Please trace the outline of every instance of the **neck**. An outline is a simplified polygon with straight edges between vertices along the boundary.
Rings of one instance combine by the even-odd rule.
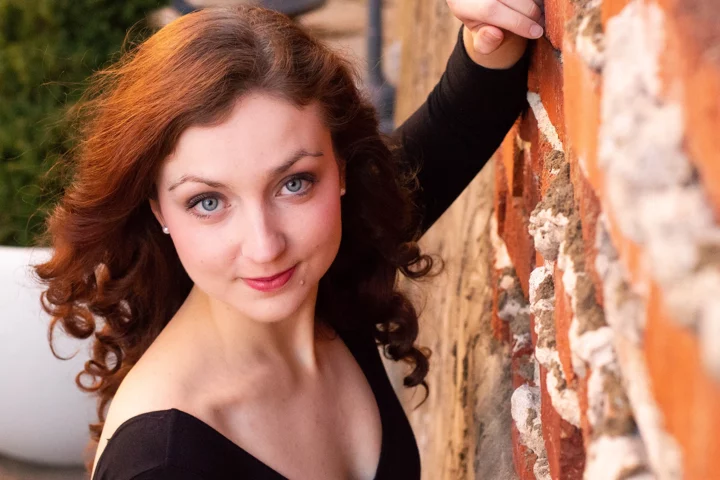
[[[252,365],[276,366],[288,369],[294,374],[300,375],[315,374],[319,368],[316,347],[316,338],[315,305],[317,294],[317,288],[298,309],[289,316],[272,322],[259,321],[249,318],[230,306],[211,297],[194,286],[181,309],[183,315],[176,315],[190,327],[189,331],[206,352],[215,360],[233,370],[243,370]]]

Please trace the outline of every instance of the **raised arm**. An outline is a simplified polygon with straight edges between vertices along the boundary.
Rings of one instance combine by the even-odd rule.
[[[423,210],[422,233],[426,231],[462,192],[487,162],[498,147],[520,113],[526,105],[526,92],[529,55],[526,51],[527,39],[504,30],[505,41],[490,54],[478,53],[492,48],[483,43],[488,30],[499,31],[487,24],[478,25],[458,15],[457,4],[453,11],[466,24],[460,30],[457,43],[449,58],[445,72],[423,105],[394,132],[392,140],[400,149],[409,169],[419,169],[418,177],[420,188],[416,200]],[[535,24],[527,18],[526,35],[530,36],[529,29]],[[533,15],[542,22],[538,9]],[[527,0],[525,4],[537,5],[533,0]]]

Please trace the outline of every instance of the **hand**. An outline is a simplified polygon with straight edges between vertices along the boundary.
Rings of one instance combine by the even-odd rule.
[[[540,38],[543,33],[544,23],[543,0],[447,0],[448,5],[453,14],[462,21],[465,27],[472,35],[472,44],[476,52],[483,55],[490,54],[499,48],[508,38],[515,35],[529,39]]]

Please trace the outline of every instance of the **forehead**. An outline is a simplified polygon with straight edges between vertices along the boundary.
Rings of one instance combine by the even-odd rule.
[[[175,149],[161,169],[161,177],[191,168],[226,166],[232,168],[255,168],[270,169],[285,160],[289,154],[300,148],[311,150],[329,146],[331,142],[330,132],[323,122],[320,108],[316,101],[300,108],[285,100],[268,94],[256,93],[242,98],[234,105],[228,117],[216,125],[189,127],[180,137]]]

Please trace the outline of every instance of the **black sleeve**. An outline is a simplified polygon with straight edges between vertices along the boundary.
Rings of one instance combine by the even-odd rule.
[[[159,466],[164,465],[168,449],[168,442],[170,426],[161,412],[153,412],[127,421],[117,428],[98,461],[93,480],[129,480],[137,478],[151,478],[139,476],[146,472],[152,472]]]
[[[134,417],[123,424],[115,431],[99,460],[93,480],[204,480],[204,478],[186,468],[172,463],[170,458],[172,433],[177,430],[174,413],[166,410],[148,413]],[[191,458],[195,452],[189,452]]]
[[[423,105],[392,134],[391,143],[400,148],[402,157],[410,170],[419,170],[418,179],[420,189],[415,199],[422,212],[422,234],[426,231],[457,198],[487,162],[498,147],[520,113],[526,106],[527,76],[529,61],[529,51],[511,68],[500,70],[488,69],[477,64],[470,58],[464,47],[461,27],[456,45],[448,60],[445,72]]]

